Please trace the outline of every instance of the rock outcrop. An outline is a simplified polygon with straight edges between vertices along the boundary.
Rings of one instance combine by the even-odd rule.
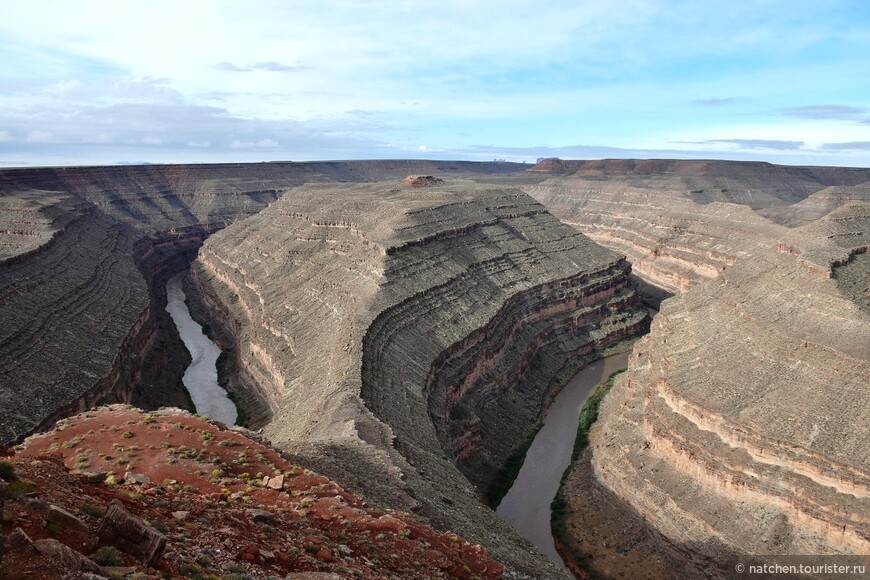
[[[504,568],[480,547],[451,532],[437,532],[406,512],[378,510],[334,482],[294,462],[270,445],[250,438],[245,430],[225,428],[176,409],[163,409],[152,414],[121,405],[99,408],[62,421],[56,430],[31,437],[12,455],[3,459],[6,470],[14,469],[16,495],[7,499],[1,532],[9,535],[0,570],[0,578],[34,578],[59,580],[77,572],[94,573],[102,577],[304,577],[312,573],[343,578],[501,578]],[[46,505],[81,521],[81,526],[45,525]],[[263,483],[268,476],[284,480],[280,490]],[[124,482],[121,475],[135,469],[141,480]],[[90,472],[104,473],[106,481],[91,481]]]
[[[485,491],[507,459],[532,434],[555,390],[578,368],[616,344],[645,330],[648,320],[627,283],[629,263],[555,220],[541,205],[519,191],[458,181],[414,191],[389,184],[358,186],[305,186],[291,191],[257,215],[226,228],[205,242],[193,267],[193,281],[212,316],[210,327],[221,329],[234,348],[241,392],[254,393],[264,406],[265,433],[278,444],[306,453],[294,440],[314,441],[316,455],[351,454],[362,457],[330,468],[344,471],[338,479],[368,485],[353,471],[356,464],[382,463],[380,481],[399,473],[405,498],[397,498],[439,527],[454,529],[484,544],[493,555],[515,569],[533,575],[557,573],[477,500],[477,494],[460,472]]]
[[[548,160],[535,167],[538,174],[559,176],[522,187],[561,219],[604,246],[625,254],[633,265],[633,271],[647,282],[670,292],[680,292],[701,281],[714,278],[735,261],[767,250],[771,242],[789,235],[786,227],[806,223],[851,200],[868,200],[870,169],[787,167],[767,164],[717,161],[631,160],[577,161]]]
[[[870,457],[867,446],[868,406],[846,403],[867,398],[870,375],[870,318],[840,292],[835,281],[807,270],[793,255],[780,253],[741,261],[718,279],[700,285],[663,304],[650,335],[637,344],[628,371],[607,397],[593,435],[593,465],[600,480],[672,541],[702,551],[718,545],[708,556],[721,558],[729,552],[756,554],[866,554],[870,548]]]

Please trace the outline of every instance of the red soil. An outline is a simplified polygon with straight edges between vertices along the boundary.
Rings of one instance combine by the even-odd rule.
[[[408,514],[367,507],[365,501],[326,478],[285,460],[277,450],[253,440],[241,432],[174,409],[149,414],[131,407],[116,405],[97,409],[60,422],[55,431],[31,437],[8,459],[21,479],[33,482],[34,490],[27,496],[6,501],[2,530],[5,535],[20,526],[31,539],[54,538],[92,558],[98,547],[96,533],[100,519],[83,514],[106,509],[113,499],[119,499],[127,509],[167,535],[167,548],[154,566],[168,576],[179,576],[194,565],[209,574],[243,573],[259,578],[301,571],[333,572],[347,578],[500,578],[505,567],[488,557],[483,549],[451,533],[439,533]],[[68,570],[55,569],[43,559],[13,553],[4,555],[0,578],[61,578]],[[77,515],[88,527],[88,533],[48,526],[43,517],[48,503]],[[152,483],[124,484],[125,473],[143,474]],[[278,490],[263,486],[265,477],[284,476],[283,487]],[[108,473],[106,483],[90,483],[87,473]],[[146,573],[155,573],[124,555],[124,564]],[[269,514],[250,513],[251,509],[267,510]]]

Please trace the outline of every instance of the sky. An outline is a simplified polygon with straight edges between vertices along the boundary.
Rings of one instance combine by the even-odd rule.
[[[865,0],[552,0],[279,1],[183,0],[4,0],[0,6],[0,166],[403,158],[534,161],[541,156],[568,159],[627,158],[704,158],[760,160],[786,164],[870,166],[870,3]]]

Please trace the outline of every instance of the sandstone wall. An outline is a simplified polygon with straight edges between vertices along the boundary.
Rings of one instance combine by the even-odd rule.
[[[714,278],[735,261],[768,250],[770,242],[791,236],[786,228],[808,223],[853,200],[867,200],[870,170],[854,168],[776,166],[772,164],[716,161],[632,160],[575,161],[548,160],[535,167],[536,173],[550,178],[537,184],[524,185],[523,189],[543,204],[558,217],[601,244],[626,255],[636,273],[646,281],[671,292],[680,292],[701,281]]]

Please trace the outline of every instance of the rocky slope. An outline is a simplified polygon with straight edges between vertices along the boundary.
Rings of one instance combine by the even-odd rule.
[[[243,431],[228,429],[172,408],[147,414],[127,406],[103,407],[61,422],[56,430],[29,438],[12,456],[0,458],[0,482],[7,478],[5,505],[1,493],[0,578],[66,578],[68,574],[96,573],[101,577],[156,577],[305,578],[307,572],[320,572],[323,578],[501,578],[504,567],[490,558],[483,549],[450,532],[437,532],[409,514],[376,509],[335,483],[295,463],[264,442],[253,440]]]
[[[559,574],[478,500],[478,494],[461,473],[485,491],[508,457],[531,435],[555,388],[583,364],[617,343],[644,330],[648,322],[627,282],[629,264],[555,220],[541,205],[519,191],[459,181],[419,188],[396,183],[361,186],[305,186],[291,191],[257,215],[229,227],[207,240],[194,264],[194,283],[211,316],[210,323],[233,349],[240,382],[233,387],[261,401],[261,419],[271,439],[315,460],[320,468],[356,489],[379,495],[391,505],[409,507],[440,528],[450,528],[481,542],[498,559],[530,576],[554,576]]]
[[[593,464],[598,478],[671,540],[721,559],[723,553],[864,554],[870,549],[870,465],[867,447],[868,406],[843,403],[866,399],[870,375],[870,317],[840,293],[834,281],[807,270],[790,254],[774,254],[738,263],[718,279],[699,286],[664,304],[650,335],[637,344],[627,375],[616,385],[603,406],[599,425],[593,433]]]

